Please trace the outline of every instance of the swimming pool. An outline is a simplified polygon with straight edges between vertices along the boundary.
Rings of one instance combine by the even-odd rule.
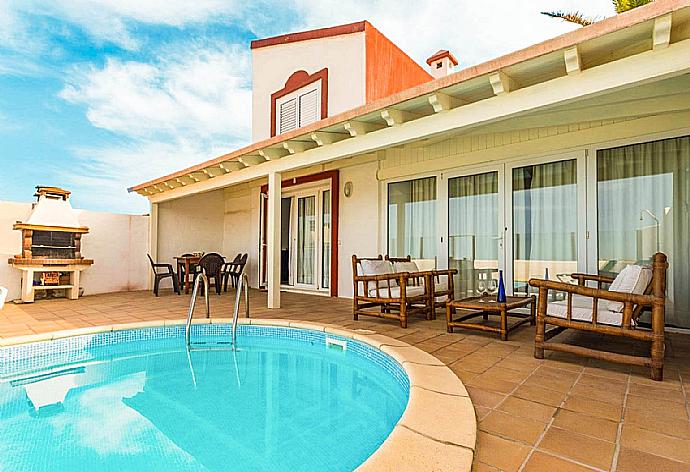
[[[192,326],[193,350],[186,351],[183,325],[106,332],[2,348],[0,358],[0,470],[271,470],[338,471],[353,470],[379,448],[394,428],[407,406],[411,381],[399,363],[381,351],[359,341],[319,331],[270,326],[239,325],[238,334],[239,352],[229,350],[230,326],[226,324],[201,324]]]

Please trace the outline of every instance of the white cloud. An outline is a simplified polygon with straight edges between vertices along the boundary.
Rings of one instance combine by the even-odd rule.
[[[133,30],[136,30],[136,23],[176,26],[181,26],[194,23],[217,22],[230,17],[240,9],[234,0],[70,0],[5,0],[5,10],[51,17],[80,27],[98,41],[110,42],[127,49],[138,49],[140,44]],[[15,23],[14,31],[20,31]]]
[[[248,55],[237,48],[222,47],[196,48],[182,55],[166,57],[157,63],[125,62],[115,59],[109,59],[103,68],[90,67],[76,70],[60,94],[63,99],[87,106],[87,117],[93,125],[132,137],[147,137],[163,133],[203,136],[226,135],[245,136],[249,134],[249,117],[247,111],[250,107],[251,98]]]
[[[251,96],[248,52],[232,46],[216,45],[188,48],[184,54],[161,54],[165,58],[154,64],[109,59],[102,68],[88,67],[75,70],[59,95],[65,100],[85,107],[87,117],[94,126],[110,131],[124,138],[124,143],[105,147],[81,147],[73,150],[82,164],[63,177],[98,198],[91,203],[104,208],[103,194],[112,195],[112,204],[122,209],[127,187],[148,179],[203,161],[246,143],[250,134],[251,112]]]

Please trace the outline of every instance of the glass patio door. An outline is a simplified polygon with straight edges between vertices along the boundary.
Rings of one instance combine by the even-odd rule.
[[[597,211],[596,223],[598,227],[596,268],[601,275],[614,276],[628,264],[648,264],[655,252],[662,251],[668,256],[669,266],[667,273],[667,308],[665,318],[667,325],[690,328],[690,205],[690,136],[676,138],[599,150],[596,154],[596,195],[594,204]]]
[[[452,176],[447,179],[448,231],[447,243],[448,267],[459,270],[454,283],[456,299],[479,295],[484,292],[495,293],[498,287],[498,271],[504,269],[504,253],[503,170],[496,168],[480,173],[465,175]]]
[[[307,286],[311,287],[315,285],[316,239],[317,239],[316,226],[316,195],[311,195],[297,198],[297,210],[296,221],[297,227],[296,236],[295,259],[296,265],[295,269],[297,286]]]
[[[582,188],[578,193],[578,158],[531,164],[510,166],[509,170],[511,178],[509,189],[512,237],[511,246],[512,270],[511,277],[513,294],[523,296],[533,292],[528,284],[529,278],[545,278],[548,272],[548,278],[554,280],[565,279],[578,268],[578,248],[580,244],[578,202]]]

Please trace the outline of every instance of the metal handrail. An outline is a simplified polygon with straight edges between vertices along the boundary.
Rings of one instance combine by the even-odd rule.
[[[199,273],[194,281],[193,289],[190,304],[188,315],[186,323],[185,334],[186,345],[190,347],[190,338],[191,326],[200,279],[202,280],[204,285],[204,292],[206,312],[206,317],[210,319],[209,296],[209,284],[207,276],[203,273]]]
[[[236,334],[238,322],[239,307],[241,295],[244,291],[245,301],[245,314],[246,318],[250,318],[249,301],[249,286],[247,273],[243,271],[238,280],[233,315],[232,338],[232,347],[234,351],[236,348]]]

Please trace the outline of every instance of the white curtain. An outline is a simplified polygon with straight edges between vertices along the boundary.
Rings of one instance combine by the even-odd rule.
[[[303,284],[314,284],[314,270],[316,230],[315,211],[315,196],[298,198],[298,219],[297,242],[297,282]]]
[[[577,251],[577,217],[576,160],[567,160],[517,168],[513,170],[513,188],[514,270],[515,290],[523,294],[527,289],[526,284],[530,277],[544,277],[547,268],[551,279],[557,274],[576,271]]]
[[[393,183],[389,184],[388,213],[388,232],[389,244],[388,251],[391,256],[402,257],[409,255],[417,259],[432,259],[436,257],[438,243],[436,235],[436,177],[429,177],[410,181]]]
[[[498,218],[499,205],[498,196],[498,172],[491,172],[482,174],[453,178],[448,181],[449,215],[449,267],[459,270],[455,281],[456,297],[461,298],[475,294],[480,276],[486,279],[494,276],[494,269],[498,269],[498,237],[500,233]]]
[[[598,247],[600,272],[614,275],[629,263],[648,263],[657,250],[666,253],[669,259],[667,290],[668,303],[666,317],[667,324],[683,327],[690,327],[690,215],[689,209],[690,195],[690,137],[682,137],[597,151],[598,207]]]
[[[330,266],[331,244],[331,201],[330,190],[323,192],[322,197],[322,217],[323,221],[322,230],[322,282],[321,284],[322,288],[326,288],[330,287]]]

